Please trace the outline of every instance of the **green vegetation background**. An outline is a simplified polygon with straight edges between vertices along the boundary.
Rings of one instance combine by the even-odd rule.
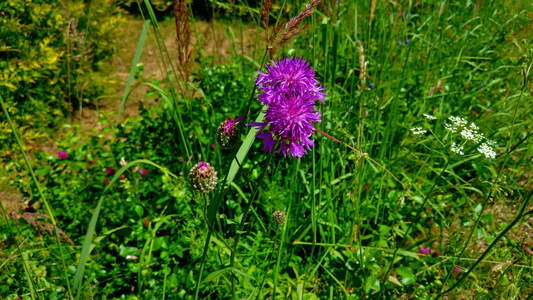
[[[289,42],[273,48],[265,58],[302,57],[309,61],[328,94],[317,128],[356,148],[386,167],[402,184],[382,168],[333,140],[316,133],[314,151],[299,160],[275,155],[269,165],[260,141],[255,141],[239,173],[220,198],[217,191],[202,195],[190,191],[186,174],[197,161],[210,161],[223,179],[236,153],[218,148],[214,140],[218,126],[227,116],[237,117],[245,113],[258,69],[262,69],[267,37],[276,22],[293,18],[306,6],[304,1],[274,1],[267,30],[261,24],[262,3],[208,1],[204,7],[188,2],[191,41],[185,48],[174,47],[176,37],[172,3],[161,1],[146,2],[6,0],[0,3],[0,92],[31,161],[37,181],[33,181],[4,112],[0,112],[0,156],[3,162],[0,195],[4,212],[0,221],[0,299],[63,299],[76,296],[85,299],[193,299],[198,298],[229,299],[321,299],[406,298],[431,299],[458,283],[448,297],[486,299],[524,299],[533,293],[531,285],[533,223],[530,212],[532,148],[531,76],[526,72],[531,65],[533,7],[526,1],[323,1],[304,22],[310,26]],[[450,154],[445,122],[449,116],[460,116],[477,124],[485,135],[498,143],[496,160],[483,159],[474,145],[467,145],[465,157]],[[137,63],[123,62],[132,71],[130,79],[113,77],[111,59],[120,55],[123,44],[145,52]],[[98,126],[90,130],[65,119],[79,109],[97,110]],[[139,31],[134,41],[124,34],[128,25],[148,23],[146,39]],[[212,232],[203,217],[209,204],[220,201]],[[68,159],[38,149],[50,136]],[[144,99],[137,113],[123,116],[131,95]],[[284,226],[276,226],[270,216],[279,209],[288,215]],[[409,130],[419,125],[434,133],[415,137]],[[254,100],[246,124],[258,115],[262,108]],[[154,68],[148,66],[147,50],[156,60]],[[184,63],[178,55],[183,50],[191,56]],[[419,255],[420,247],[430,248],[430,255]],[[438,117],[431,123],[425,120],[423,113]],[[242,217],[253,200],[248,219]],[[89,224],[95,215],[94,235]],[[122,168],[121,157],[131,164]],[[439,144],[435,137],[442,137],[446,145]],[[78,266],[86,258],[85,271]],[[202,283],[197,280],[204,265]]]

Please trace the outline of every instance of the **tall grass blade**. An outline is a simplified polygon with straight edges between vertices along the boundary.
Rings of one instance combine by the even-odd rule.
[[[129,96],[129,92],[135,73],[137,64],[139,62],[142,51],[150,22],[150,20],[146,20],[142,30],[132,64],[130,72],[122,99],[115,124],[117,126]]]

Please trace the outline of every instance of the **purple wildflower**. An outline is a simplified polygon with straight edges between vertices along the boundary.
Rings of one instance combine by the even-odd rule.
[[[147,176],[149,173],[150,172],[146,169],[143,169],[139,170],[139,173],[143,176]]]
[[[106,174],[110,176],[115,174],[115,169],[112,167],[110,167],[106,169]]]
[[[277,101],[273,101],[266,109],[264,123],[253,122],[248,126],[258,127],[259,131],[256,137],[263,139],[264,149],[271,152],[277,141],[281,139],[281,147],[275,153],[282,151],[285,157],[288,151],[292,156],[301,157],[306,154],[310,147],[314,146],[314,142],[309,139],[314,133],[313,122],[320,122],[320,111],[314,111],[314,100],[318,97],[314,94],[312,94],[308,91],[303,93],[280,93],[277,97]],[[261,132],[270,124],[268,132]]]
[[[410,41],[408,38],[406,41],[406,45],[407,47]]]
[[[275,102],[279,102],[281,95],[297,92],[306,92],[310,93],[324,103],[324,98],[326,94],[321,92],[323,89],[315,78],[314,71],[307,61],[297,57],[288,58],[276,61],[275,60],[273,65],[266,66],[268,72],[262,73],[258,70],[259,75],[256,79],[256,83],[258,90],[264,92],[258,96],[260,102],[268,106]]]
[[[462,270],[460,268],[456,267],[453,269],[454,272],[458,274],[462,272]]]
[[[64,160],[68,159],[68,153],[64,151],[59,151],[57,155],[58,158],[62,160]]]
[[[372,83],[370,83],[370,90],[373,90],[374,86],[374,84]]]
[[[399,45],[401,45],[402,44],[401,39],[399,39],[398,44]]]
[[[429,255],[430,253],[430,248],[425,248],[422,246],[420,246],[419,250],[419,254],[424,255]]]

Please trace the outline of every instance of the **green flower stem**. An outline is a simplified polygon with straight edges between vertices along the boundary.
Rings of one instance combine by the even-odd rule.
[[[235,260],[236,252],[240,238],[243,234],[242,232],[244,228],[246,219],[249,211],[250,211],[251,206],[255,199],[257,195],[260,188],[260,184],[267,172],[267,169],[273,157],[273,153],[270,153],[263,171],[257,181],[257,185],[243,212],[243,214],[239,225],[239,229],[236,233],[235,240],[232,251],[231,256],[230,265],[232,269],[235,264]],[[232,293],[234,300],[236,296],[235,283],[235,274],[232,278]]]
[[[66,282],[69,295],[72,297],[72,293],[69,281],[67,269],[64,256],[62,254],[61,242],[58,236],[59,236],[57,228],[58,226],[56,221],[53,215],[52,209],[49,203],[46,199],[43,193],[39,183],[35,175],[28,158],[24,150],[23,145],[19,137],[13,122],[10,116],[3,99],[0,94],[0,102],[2,109],[11,128],[13,134],[25,161],[33,181],[38,190],[39,196],[45,205],[48,214],[53,225],[56,238],[56,242],[60,251],[61,261],[62,259],[63,270]]]
[[[281,259],[283,248],[285,241],[286,230],[289,218],[290,212],[290,205],[289,207],[286,216],[285,224],[284,224],[281,238],[281,242],[279,246],[276,266],[274,272],[274,279],[272,295],[272,299],[275,300],[276,298],[276,294],[277,280],[281,262]]]

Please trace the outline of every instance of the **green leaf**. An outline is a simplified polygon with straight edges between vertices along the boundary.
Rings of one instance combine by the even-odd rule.
[[[371,291],[369,290],[379,291],[380,289],[380,283],[378,279],[374,276],[371,276],[367,279],[365,289],[366,293],[368,293]]]
[[[138,255],[140,254],[140,250],[138,248],[134,247],[127,247],[123,245],[120,245],[119,255],[122,257],[125,257],[133,255]]]
[[[416,277],[413,273],[412,270],[406,267],[398,267],[400,268],[396,268],[396,271],[402,278],[401,282],[405,285],[416,282]]]

